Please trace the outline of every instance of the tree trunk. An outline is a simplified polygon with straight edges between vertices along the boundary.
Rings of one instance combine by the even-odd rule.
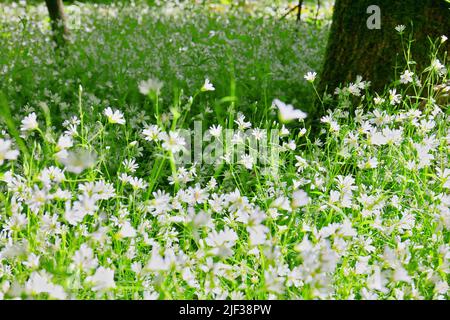
[[[61,0],[45,0],[48,10],[51,22],[51,26],[53,33],[53,38],[56,43],[58,47],[63,47],[65,44],[69,35],[69,31],[66,26],[65,16],[64,12],[63,1]]]
[[[342,0],[336,0],[327,49],[319,87],[322,93],[328,87],[327,92],[331,93],[342,83],[354,82],[357,76],[361,75],[363,79],[371,81],[371,88],[377,91],[381,90],[394,78],[396,62],[404,68],[406,62],[403,56],[400,38],[395,28],[398,24],[407,26],[404,34],[407,38],[411,31],[414,41],[412,45],[412,60],[417,61],[417,66],[420,71],[430,63],[429,53],[430,45],[429,36],[433,40],[443,35],[450,36],[450,3],[445,0]],[[366,11],[370,5],[378,5],[381,10],[381,29],[369,29],[367,25],[367,19],[372,15]],[[448,40],[445,50],[449,51],[450,47]]]
[[[299,0],[298,5],[297,18],[297,22],[300,22],[301,20],[301,13],[303,5],[304,0]]]

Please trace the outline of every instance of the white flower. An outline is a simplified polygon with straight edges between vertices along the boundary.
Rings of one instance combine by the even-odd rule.
[[[216,126],[214,125],[213,125],[209,128],[209,132],[213,137],[218,138],[221,136],[222,130],[222,126],[220,124]]]
[[[131,176],[126,173],[121,173],[119,176],[119,180],[123,182],[124,184],[129,183],[132,177],[133,176]]]
[[[122,162],[122,164],[125,168],[125,171],[133,173],[135,172],[138,167],[139,169],[139,164],[137,164],[134,158],[132,159],[127,159]]]
[[[295,209],[299,207],[305,206],[309,203],[310,199],[305,191],[300,189],[293,192],[291,206],[294,210]]]
[[[378,161],[376,157],[371,157],[373,158],[370,158],[366,161],[361,161],[358,163],[358,167],[361,169],[372,169],[377,167],[378,165]]]
[[[72,257],[73,267],[82,270],[86,272],[97,267],[98,266],[98,262],[94,255],[93,249],[89,247],[86,243],[83,243],[80,247],[80,249],[75,252],[73,258]]]
[[[381,292],[385,293],[389,290],[385,287],[388,281],[383,273],[381,272],[380,267],[376,266],[372,269],[374,270],[371,276],[368,277],[366,281],[367,285],[368,288],[372,290],[377,290]]]
[[[152,194],[154,198],[150,203],[147,208],[147,209],[152,215],[156,216],[167,212],[171,209],[170,202],[170,196],[163,191],[159,190],[157,192],[153,192]]]
[[[397,266],[394,270],[393,276],[392,277],[394,282],[398,282],[403,281],[409,283],[411,282],[411,278],[408,274],[406,270],[401,266]]]
[[[27,261],[22,262],[25,266],[31,269],[36,269],[40,266],[39,265],[40,256],[33,253],[32,253],[28,255],[28,257]]]
[[[208,78],[206,78],[204,83],[201,89],[201,91],[214,91],[215,89],[213,85]]]
[[[291,105],[290,104],[286,104],[278,99],[273,100],[273,104],[277,107],[279,111],[279,115],[281,122],[287,122],[296,119],[304,120],[307,116],[306,113],[300,110],[296,109]]]
[[[302,137],[303,136],[307,133],[307,129],[305,128],[303,128],[299,131],[298,136],[298,137]]]
[[[101,266],[96,271],[94,275],[86,277],[86,282],[91,284],[93,285],[92,290],[95,291],[104,291],[115,288],[116,286],[114,280],[114,270],[113,270],[109,268],[105,268]]]
[[[14,212],[11,216],[10,218],[6,219],[6,224],[4,225],[4,229],[6,230],[15,231],[19,231],[25,228],[28,223],[27,215],[16,212]]]
[[[333,132],[339,132],[340,128],[340,126],[337,121],[335,121],[329,114],[328,116],[324,116],[319,120],[323,123],[328,123],[330,127],[330,131]]]
[[[353,237],[357,235],[357,234],[356,230],[352,227],[352,224],[350,220],[349,219],[345,219],[342,223],[339,229],[336,234],[341,236],[344,237]]]
[[[154,79],[150,78],[148,80],[144,80],[139,83],[139,89],[140,93],[144,95],[148,95],[150,92],[155,93],[159,95],[161,88],[163,87],[163,83],[159,80],[155,78]]]
[[[165,150],[175,153],[183,149],[183,148],[186,143],[183,137],[180,136],[178,132],[174,131],[170,131],[168,135],[166,132],[161,133],[160,137],[162,141],[163,141],[162,146]]]
[[[123,113],[118,110],[114,110],[114,111],[109,107],[104,110],[104,114],[108,119],[109,123],[114,124],[118,124],[122,125],[125,124],[125,120],[123,117]]]
[[[155,245],[152,249],[152,252],[150,260],[149,260],[144,268],[144,271],[164,271],[169,270],[171,265],[170,261],[167,257],[163,258],[159,253],[159,246]]]
[[[288,136],[290,133],[289,129],[285,127],[285,125],[283,124],[281,129],[280,132],[280,136]]]
[[[16,150],[12,150],[11,147],[12,142],[9,140],[0,139],[0,165],[4,164],[4,160],[16,160],[20,152]]]
[[[440,281],[436,283],[434,288],[434,292],[440,294],[444,295],[448,294],[450,288],[447,282],[445,281]]]
[[[96,197],[90,197],[86,194],[78,195],[78,200],[74,202],[72,207],[70,201],[67,201],[65,205],[65,210],[64,217],[70,225],[76,225],[82,221],[86,215],[93,215],[98,209],[96,202]]]
[[[406,28],[406,26],[404,25],[397,25],[395,28],[396,31],[401,34],[402,33],[403,33]]]
[[[388,144],[393,144],[398,145],[402,142],[403,138],[403,128],[399,129],[396,129],[384,128],[382,131],[383,136],[385,137],[387,145]]]
[[[284,142],[283,144],[283,148],[285,148],[285,149],[294,151],[296,149],[296,145],[295,140],[290,140],[288,143]]]
[[[69,190],[63,190],[60,188],[59,188],[55,191],[56,192],[52,194],[52,198],[56,200],[67,201],[71,199],[72,199],[73,195],[72,194]]]
[[[369,271],[370,270],[368,262],[370,260],[370,256],[360,256],[359,255],[358,260],[355,265],[355,273],[358,274],[367,274]]]
[[[72,137],[68,135],[61,135],[58,140],[57,145],[57,150],[65,150],[72,147],[73,145]]]
[[[396,93],[396,89],[393,89],[389,91],[389,97],[391,106],[392,105],[396,105],[400,103],[401,101],[401,95]]]
[[[254,158],[250,155],[244,155],[246,154],[242,155],[240,160],[239,162],[246,168],[250,170],[253,168],[254,160]]]
[[[199,184],[196,184],[194,188],[191,187],[187,190],[186,195],[186,202],[190,204],[194,204],[198,203],[198,204],[206,202],[208,198],[208,194],[206,189],[202,189]]]
[[[96,154],[90,151],[82,149],[77,150],[68,152],[66,157],[59,160],[66,166],[67,171],[72,172],[76,174],[79,174],[86,169],[91,167],[95,164],[96,160]]]
[[[129,221],[124,221],[126,222],[122,223],[121,227],[117,235],[120,238],[132,238],[136,236],[136,230],[134,229]]]
[[[27,204],[32,212],[37,214],[41,207],[45,205],[45,204],[50,198],[48,193],[46,189],[39,189],[35,184],[33,190],[30,194],[30,197],[27,202]]]
[[[357,189],[357,186],[354,185],[355,181],[355,179],[350,175],[345,176],[339,175],[336,178],[338,186],[338,187],[342,193],[347,193],[352,192],[352,191]]]
[[[308,164],[307,160],[300,156],[296,155],[295,156],[295,157],[297,161],[295,165],[296,166],[298,171],[301,172],[308,166]]]
[[[238,114],[238,119],[234,121],[238,126],[240,130],[245,131],[243,130],[247,130],[246,129],[251,127],[251,122],[246,122],[245,119],[245,115],[244,115],[241,113]]]
[[[307,80],[309,82],[314,82],[316,78],[317,74],[316,72],[308,72],[308,73],[304,75],[305,80]]]
[[[313,245],[306,235],[305,235],[302,240],[302,242],[295,245],[294,250],[298,252],[308,252],[312,250],[313,249]]]
[[[443,43],[447,41],[448,39],[448,37],[444,35],[442,35],[441,38],[441,43]]]
[[[212,254],[223,257],[228,257],[233,255],[233,250],[231,249],[235,244],[238,238],[238,237],[235,231],[227,227],[223,230],[218,232],[215,230],[212,231],[205,240],[206,244],[210,247],[212,247]]]
[[[157,125],[150,125],[143,130],[142,134],[144,135],[144,139],[148,141],[159,141],[160,139],[161,130],[160,129]]]
[[[71,208],[69,204],[71,202],[67,201],[69,202],[66,202],[66,209],[64,213],[64,218],[69,224],[74,226],[78,225],[81,221],[83,221],[85,214],[77,209],[78,208]]]
[[[55,299],[66,299],[67,295],[63,288],[50,282],[50,275],[44,271],[38,271],[40,272],[34,271],[30,276],[25,285],[25,289],[27,293],[31,294],[35,294],[46,293],[51,297]]]
[[[275,208],[279,210],[282,210],[291,211],[290,203],[288,198],[283,196],[279,196],[281,197],[276,198],[270,205],[271,208]]]
[[[400,83],[405,84],[412,83],[413,81],[413,77],[414,73],[408,70],[404,70],[406,71],[401,75],[400,79]]]
[[[356,84],[350,83],[348,88],[347,89],[349,93],[353,95],[358,97],[361,96],[361,88]]]
[[[444,76],[447,72],[447,70],[445,66],[441,63],[439,59],[434,59],[431,64],[432,71],[433,70],[437,72],[439,76]]]
[[[21,123],[21,131],[32,131],[37,129],[38,127],[37,117],[35,113],[34,112],[24,118]]]
[[[129,177],[129,183],[132,187],[132,188],[136,190],[140,189],[144,189],[146,188],[148,184],[142,179],[137,177]]]
[[[450,168],[446,168],[443,170],[438,170],[438,177],[442,180],[443,184],[443,188],[445,188],[450,189]]]
[[[60,169],[57,167],[51,166],[51,167],[43,169],[38,177],[38,178],[44,185],[49,187],[50,186],[52,181],[58,183],[59,183],[65,180],[64,172]]]
[[[374,103],[377,105],[379,105],[385,102],[385,99],[378,96],[376,97],[374,97]]]
[[[254,223],[252,223],[254,224],[249,226],[248,225],[247,230],[249,234],[249,241],[251,246],[263,245],[266,241],[268,231],[269,231],[268,227],[262,224]]]
[[[69,154],[70,153],[66,150],[65,149],[61,150],[59,152],[55,153],[55,157],[59,162],[63,163],[64,160],[68,158]]]

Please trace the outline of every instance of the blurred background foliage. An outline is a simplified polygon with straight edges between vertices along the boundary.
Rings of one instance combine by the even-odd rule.
[[[132,113],[141,112],[151,113],[138,90],[138,82],[153,77],[164,82],[162,98],[167,109],[177,96],[184,92],[184,100],[197,91],[207,76],[215,86],[217,91],[201,97],[189,116],[205,118],[213,123],[221,122],[228,117],[229,96],[235,103],[236,109],[258,123],[275,120],[275,114],[271,107],[272,99],[278,98],[308,112],[313,111],[314,93],[303,77],[306,72],[320,70],[324,54],[331,14],[332,1],[321,1],[319,8],[315,1],[305,1],[302,13],[302,22],[297,24],[295,11],[285,17],[286,13],[297,5],[297,1],[231,1],[227,0],[165,1],[152,0],[124,1],[64,1],[72,38],[68,55],[62,58],[55,55],[50,35],[48,14],[43,1],[18,1],[14,6],[0,4],[0,21],[2,28],[0,39],[1,89],[5,92],[14,107],[27,110],[38,110],[40,101],[46,101],[55,113],[66,119],[72,114],[77,101],[78,85],[83,85],[93,112],[97,112],[110,105]],[[143,113],[142,119],[149,118]]]

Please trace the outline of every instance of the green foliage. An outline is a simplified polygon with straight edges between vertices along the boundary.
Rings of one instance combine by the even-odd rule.
[[[269,121],[268,113],[271,102],[275,97],[294,103],[306,111],[312,111],[313,101],[310,88],[301,76],[309,70],[320,70],[327,30],[303,23],[299,28],[294,21],[280,21],[274,17],[256,17],[240,12],[230,12],[227,16],[219,12],[205,12],[201,7],[178,9],[174,7],[165,11],[152,9],[143,15],[139,10],[127,7],[103,7],[101,17],[91,6],[86,6],[80,20],[76,25],[71,25],[73,42],[67,49],[68,55],[61,58],[54,54],[50,39],[38,35],[41,31],[31,18],[34,7],[29,7],[29,14],[21,15],[22,25],[6,21],[6,31],[0,41],[3,50],[0,54],[0,59],[6,66],[13,58],[15,62],[7,71],[6,78],[12,79],[13,87],[4,82],[0,85],[14,106],[32,105],[51,96],[55,101],[49,105],[55,115],[62,112],[62,118],[67,118],[75,101],[78,84],[83,85],[87,92],[103,104],[109,102],[120,108],[141,108],[142,100],[138,92],[136,83],[151,76],[164,82],[162,97],[167,101],[172,100],[173,93],[199,84],[208,76],[216,86],[216,93],[202,101],[202,107],[217,107],[222,97],[230,95],[230,85],[233,77],[236,84],[236,105],[240,110],[252,115],[257,122]],[[216,115],[221,122],[226,116],[226,110],[218,107]],[[37,19],[46,19],[45,9],[41,6]],[[76,15],[71,7],[66,5],[67,16]],[[16,46],[18,39],[24,39],[20,46]],[[199,108],[195,114],[204,113]]]

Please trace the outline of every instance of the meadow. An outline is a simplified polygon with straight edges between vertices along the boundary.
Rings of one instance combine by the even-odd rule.
[[[392,30],[403,44],[402,63],[395,80],[381,93],[370,92],[370,83],[360,77],[325,96],[318,95],[317,82],[323,60],[331,14],[331,3],[325,3],[316,13],[316,6],[307,7],[300,25],[291,15],[282,19],[286,6],[266,4],[234,9],[223,5],[200,6],[191,4],[151,6],[139,2],[125,5],[79,3],[66,7],[71,33],[70,45],[58,50],[51,39],[46,6],[23,2],[0,3],[0,298],[14,299],[448,299],[450,263],[450,132],[448,100],[442,99],[450,90],[447,58],[441,59],[441,45],[448,40],[444,35],[430,46],[430,66],[420,71],[411,62],[408,26]]]

